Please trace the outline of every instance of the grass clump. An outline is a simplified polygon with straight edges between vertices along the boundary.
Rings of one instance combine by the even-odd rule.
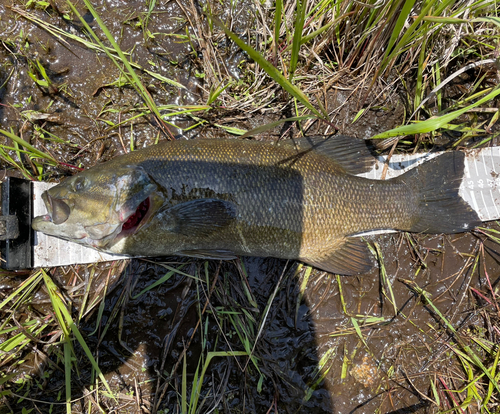
[[[336,111],[324,112],[328,101],[318,99],[317,91],[345,81],[352,91],[351,96],[361,98],[360,104],[369,108],[375,104],[369,98],[371,89],[377,88],[383,94],[402,83],[407,97],[408,112],[412,114],[404,124],[423,117],[429,119],[372,136],[375,138],[412,135],[433,137],[447,130],[456,131],[457,126],[450,123],[464,114],[473,112],[477,107],[486,108],[497,98],[497,89],[488,87],[487,75],[479,76],[461,97],[443,100],[442,92],[436,95],[454,77],[471,68],[489,68],[496,60],[497,29],[499,22],[494,1],[469,2],[437,1],[372,2],[362,3],[347,1],[333,2],[323,1],[318,3],[297,1],[286,4],[277,3],[274,16],[259,10],[264,21],[274,20],[274,25],[262,25],[258,29],[266,39],[269,35],[272,41],[264,41],[265,47],[252,47],[220,24],[226,34],[241,47],[258,66],[254,71],[259,83],[247,84],[248,89],[236,98],[238,105],[266,106],[254,101],[259,93],[255,88],[262,89],[262,71],[268,76],[270,89],[280,86],[313,115],[328,122]],[[498,117],[494,116],[468,129],[462,129],[468,137],[485,136]],[[284,93],[281,108],[291,107]],[[305,111],[297,107],[294,111],[296,116],[306,115]],[[367,111],[363,109],[352,119],[357,120]],[[321,70],[308,71],[313,66]],[[471,67],[470,60],[477,61]],[[297,89],[304,91],[298,95]]]

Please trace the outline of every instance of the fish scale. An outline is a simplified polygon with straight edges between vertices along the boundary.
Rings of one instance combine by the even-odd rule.
[[[309,137],[293,142],[272,143],[238,140],[198,140],[166,142],[119,157],[70,178],[45,193],[49,215],[35,219],[33,227],[37,230],[96,248],[102,251],[133,256],[161,256],[173,254],[226,259],[240,255],[269,256],[301,260],[328,271],[344,274],[354,274],[368,270],[372,264],[366,244],[359,238],[351,237],[357,233],[375,229],[395,229],[420,232],[460,232],[474,227],[480,222],[477,215],[458,193],[464,170],[464,154],[457,152],[447,153],[399,177],[385,181],[364,179],[353,175],[366,171],[372,157],[364,142],[346,137]],[[122,231],[122,223],[132,216],[134,225]],[[146,197],[151,207],[143,208]],[[51,205],[60,207],[52,212]],[[109,190],[115,186],[118,194]],[[144,217],[139,213],[147,209]],[[71,237],[72,232],[80,237]]]
[[[392,182],[370,182],[343,174],[335,163],[318,153],[312,153],[296,160],[294,152],[281,150],[269,151],[269,145],[256,142],[250,145],[235,141],[221,151],[220,143],[209,141],[203,146],[193,145],[191,141],[184,141],[184,147],[176,146],[180,153],[173,154],[170,146],[163,147],[164,152],[155,148],[152,154],[141,154],[147,161],[141,161],[141,156],[131,161],[142,166],[160,186],[176,193],[175,198],[170,192],[171,205],[192,200],[189,193],[194,190],[208,189],[222,199],[233,200],[238,206],[238,221],[226,231],[227,244],[218,243],[221,249],[233,250],[237,254],[248,254],[277,256],[286,258],[301,257],[332,250],[335,246],[328,238],[336,240],[346,235],[370,229],[387,227],[406,228],[410,219],[407,212],[408,197],[401,199],[401,184]],[[178,250],[207,249],[214,243],[212,237],[187,239]],[[160,254],[153,244],[139,254]],[[303,199],[319,199],[317,203],[303,203]],[[354,205],[362,208],[354,213]],[[290,158],[289,165],[281,161]],[[164,159],[169,159],[169,165],[165,166]],[[255,203],[260,203],[259,208],[255,209]],[[270,208],[274,214],[267,214]],[[142,246],[147,240],[141,239]]]
[[[295,255],[300,248],[302,221],[301,203],[302,193],[302,177],[292,169],[275,165],[283,158],[267,152],[265,146],[254,146],[255,151],[249,151],[248,145],[234,145],[223,154],[218,146],[186,145],[173,155],[168,144],[162,153],[156,147],[151,155],[143,154],[148,161],[133,158],[132,162],[140,163],[145,170],[150,171],[151,177],[167,192],[170,206],[191,201],[196,197],[195,193],[204,191],[219,199],[237,204],[237,218],[231,225],[217,234],[200,237],[187,236],[177,242],[183,245],[178,247],[180,251],[193,249],[206,250],[213,246],[214,239],[224,238],[226,243],[218,242],[220,250],[233,250],[236,254],[254,253],[262,254],[274,251],[279,255],[285,254],[285,250],[292,250]],[[150,236],[140,237],[140,245],[148,243],[147,252],[163,249],[154,242],[147,242]],[[261,208],[255,209],[256,202],[262,203]],[[166,166],[164,159],[170,159]],[[269,208],[274,214],[268,214]]]

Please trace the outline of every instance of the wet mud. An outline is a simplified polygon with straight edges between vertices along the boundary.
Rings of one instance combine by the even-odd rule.
[[[119,265],[102,264],[100,276],[93,276],[91,291],[100,292],[105,281],[109,287],[102,319],[98,319],[98,306],[94,307],[81,321],[80,330],[85,333],[89,347],[97,353],[99,364],[112,388],[120,397],[120,412],[147,412],[155,407],[160,410],[179,408],[179,392],[185,352],[187,378],[190,383],[206,351],[242,351],[241,329],[248,329],[247,336],[258,339],[252,353],[258,360],[259,371],[247,357],[219,357],[212,361],[202,387],[206,400],[203,413],[217,406],[225,412],[267,412],[271,406],[279,412],[345,413],[398,412],[434,412],[422,395],[428,395],[429,379],[437,375],[458,380],[456,362],[450,353],[451,338],[437,315],[409,286],[413,281],[430,294],[434,304],[460,333],[486,329],[484,315],[489,303],[473,292],[488,293],[487,278],[496,286],[500,277],[498,246],[484,242],[484,256],[479,258],[478,270],[474,271],[475,256],[482,243],[478,235],[424,236],[401,234],[372,237],[379,246],[397,309],[390,302],[391,297],[377,267],[368,274],[355,277],[340,277],[314,270],[309,275],[297,264],[275,259],[246,258],[233,262],[206,261],[174,258],[159,262],[135,260]],[[27,356],[16,376],[51,374],[39,397],[54,395],[64,382],[64,375],[45,362]],[[73,386],[75,399],[91,386],[90,367],[77,345],[77,353],[81,355],[80,376]],[[53,279],[68,290],[74,284],[74,271],[59,269],[52,272]],[[169,272],[164,265],[171,266],[197,278],[174,274],[165,282],[144,294],[139,293]],[[40,289],[32,303],[41,315],[50,311],[48,295]],[[223,316],[225,311],[239,316],[242,324]],[[80,305],[78,297],[73,301],[76,314]],[[359,333],[354,329],[353,319],[357,321]],[[91,274],[79,269],[78,275]],[[259,322],[264,324],[258,336]],[[82,398],[81,412],[86,411]],[[265,314],[271,296],[273,301]]]
[[[458,390],[467,379],[453,350],[458,345],[433,307],[414,290],[416,285],[429,294],[433,304],[469,344],[475,332],[486,331],[492,344],[500,340],[490,288],[498,290],[500,278],[500,247],[479,231],[456,235],[417,235],[403,233],[373,236],[369,243],[379,246],[378,265],[368,274],[353,277],[337,276],[309,268],[298,263],[268,258],[244,258],[229,262],[172,258],[130,261],[50,269],[50,275],[72,305],[73,316],[80,315],[79,327],[118,401],[95,392],[95,375],[79,344],[74,343],[79,374],[72,375],[72,412],[97,412],[96,401],[105,411],[122,413],[181,412],[183,380],[187,381],[187,394],[211,352],[250,351],[252,357],[219,355],[212,359],[202,381],[198,412],[253,413],[435,413],[430,382],[445,384],[440,389],[443,410],[449,408],[445,385]],[[59,179],[123,153],[167,138],[150,114],[117,126],[146,108],[131,86],[115,87],[120,72],[106,57],[71,39],[59,40],[26,17],[27,13],[83,38],[81,23],[70,13],[66,3],[55,1],[45,10],[0,1],[0,128],[11,128],[24,139],[65,164],[49,168],[45,179]],[[123,49],[142,67],[183,84],[182,90],[155,78],[147,78],[146,87],[157,104],[193,105],[206,103],[208,81],[200,41],[194,48],[186,33],[197,18],[185,2],[159,2],[145,24],[146,6],[141,2],[99,2],[94,5]],[[0,366],[2,372],[13,376],[1,386],[17,394],[0,400],[0,413],[19,412],[23,407],[41,412],[64,412],[64,368],[59,334],[55,325],[41,337],[44,341],[22,351],[21,364]],[[353,85],[346,84],[328,91],[328,109],[337,108],[331,118],[341,133],[364,139],[400,124],[405,104],[396,92],[375,94],[379,107],[368,110],[355,124],[351,123],[363,97],[352,98]],[[227,136],[227,132],[214,124],[250,129],[288,115],[259,111],[251,115],[220,107],[210,112],[170,117],[172,135],[207,137]],[[221,40],[222,69],[239,82],[248,64],[243,54]],[[48,292],[41,286],[33,295],[30,307],[19,313],[16,320],[52,313]],[[27,274],[0,274],[0,301],[15,290]],[[44,88],[32,80],[29,73],[42,80],[37,61],[44,67],[52,84]],[[81,1],[75,5],[96,32],[98,26]],[[264,133],[262,139],[275,138],[288,130],[284,126]],[[235,30],[244,33],[251,20],[244,12]],[[307,133],[325,132],[325,126],[313,122]],[[162,283],[141,293],[172,270],[180,268]],[[37,177],[37,167],[23,158],[28,172]],[[446,149],[457,137],[444,137],[439,144]],[[489,223],[485,227],[499,231],[498,223]]]

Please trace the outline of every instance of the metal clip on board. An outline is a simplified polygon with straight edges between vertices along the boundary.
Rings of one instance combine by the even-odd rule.
[[[0,217],[0,243],[1,267],[5,269],[12,270],[26,269],[33,267],[33,252],[32,239],[33,232],[31,228],[32,208],[32,189],[31,182],[23,179],[12,177],[6,177],[1,186],[1,200],[2,214]]]

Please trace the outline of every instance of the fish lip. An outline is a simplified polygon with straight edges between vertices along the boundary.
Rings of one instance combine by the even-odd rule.
[[[32,228],[36,231],[38,231],[43,232],[43,231],[40,227],[41,224],[43,226],[42,222],[43,223],[52,223],[52,220],[50,215],[47,214],[34,217],[31,223]]]
[[[48,214],[40,217],[44,217],[44,221],[48,221],[52,222],[52,206],[49,200],[48,192],[46,191],[45,190],[42,194],[42,199],[44,203]],[[48,217],[48,220],[45,220],[46,217]]]
[[[58,225],[62,224],[67,221],[71,213],[71,210],[69,206],[66,202],[59,198],[53,197],[46,191],[42,194],[42,198],[46,207],[50,220],[53,224]]]

